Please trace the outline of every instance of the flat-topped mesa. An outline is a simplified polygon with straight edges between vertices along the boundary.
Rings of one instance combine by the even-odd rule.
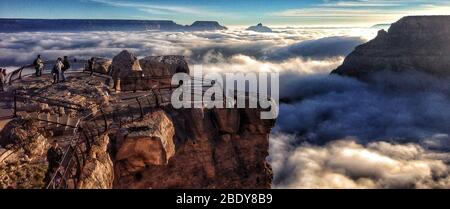
[[[360,78],[364,79],[376,72],[385,71],[403,72],[416,71],[427,73],[440,76],[450,76],[450,16],[409,16],[401,19],[392,25],[388,31],[381,30],[376,38],[364,44],[359,46],[345,59],[343,64],[335,70],[332,73]]]
[[[227,28],[221,25],[216,21],[195,21],[192,25],[188,26],[190,30],[227,30]]]

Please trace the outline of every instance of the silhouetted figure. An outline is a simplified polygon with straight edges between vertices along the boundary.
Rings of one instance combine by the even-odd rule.
[[[62,62],[62,58],[58,58],[54,66],[52,71],[54,83],[53,81],[54,85],[55,84],[59,82],[59,77],[62,73],[62,70],[64,66]]]
[[[91,73],[89,74],[92,76],[94,72],[95,58],[93,57],[89,60],[88,61],[88,69]]]
[[[35,68],[36,71],[35,74],[38,78],[39,77],[43,74],[42,73],[44,67],[44,63],[41,57],[41,55],[38,55],[36,59],[34,60],[33,64]]]
[[[66,71],[70,69],[70,67],[71,67],[67,56],[64,56],[63,62],[62,62],[64,66],[63,67],[61,73],[61,77],[63,82],[65,82],[66,81],[65,72]]]
[[[54,140],[51,147],[47,152],[48,169],[46,173],[44,181],[45,181],[47,185],[49,184],[52,179],[53,176],[57,171],[60,165],[63,155],[63,151],[59,146],[56,140]]]

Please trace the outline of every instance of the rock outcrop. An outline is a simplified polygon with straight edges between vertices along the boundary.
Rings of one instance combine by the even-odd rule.
[[[332,72],[336,74],[352,76],[364,79],[374,73],[382,71],[393,71],[397,72],[412,71],[417,71],[439,76],[450,76],[450,16],[412,16],[402,18],[391,26],[387,32],[383,30],[379,31],[378,36],[374,39],[365,44],[359,46],[347,57],[342,65]]]
[[[32,159],[40,156],[44,154],[48,145],[47,139],[43,134],[38,131],[38,124],[36,120],[27,118],[19,118],[12,121],[6,125],[4,129],[0,133],[0,146],[12,149],[22,149],[27,159]]]
[[[142,70],[140,66],[138,58],[132,53],[126,50],[124,50],[113,58],[111,69],[111,74],[114,80],[114,89],[120,92],[122,86],[121,82],[128,83],[134,82],[137,78],[142,76]],[[126,90],[128,89],[123,89]]]
[[[246,29],[246,30],[258,32],[265,33],[269,33],[273,32],[272,29],[266,26],[262,26],[264,25],[261,23],[257,24],[256,26],[252,26]]]
[[[94,68],[93,66],[94,72],[95,72],[103,74],[108,74],[110,70],[110,67],[112,63],[112,60],[104,58],[96,58],[95,56],[94,61]]]
[[[139,60],[140,65],[142,68],[144,76],[157,77],[172,76],[176,73],[182,72],[189,74],[189,69],[188,65],[183,56],[177,56],[171,55],[173,56],[149,56]]]
[[[142,121],[140,121],[127,125],[120,130],[116,138],[116,151],[115,158],[116,181],[120,181],[123,177],[143,170],[146,168],[153,166],[160,166],[167,165],[168,161],[175,155],[175,146],[173,137],[175,132],[174,127],[172,122],[164,111],[157,111],[147,115]]]
[[[118,85],[122,91],[147,90],[171,86],[171,82],[172,76],[176,73],[185,73],[189,74],[189,67],[183,56],[177,56],[171,55],[169,56],[148,56],[138,61],[139,69],[137,64],[124,66],[119,66],[120,62],[114,62],[112,66],[113,72],[113,77],[116,81],[120,79],[120,82],[115,82],[117,87]],[[118,73],[116,69],[126,69],[121,72],[123,73]],[[127,54],[129,57],[131,54]]]
[[[37,122],[31,119],[18,118],[11,121],[0,133],[0,188],[10,188],[33,189],[44,187],[44,177],[47,170],[47,163],[45,159],[45,155],[48,147],[47,137],[38,131]]]
[[[77,188],[82,189],[111,189],[113,186],[114,176],[113,163],[110,157],[108,148],[110,140],[108,136],[100,136],[93,146],[87,157],[85,166],[83,167],[77,187]]]

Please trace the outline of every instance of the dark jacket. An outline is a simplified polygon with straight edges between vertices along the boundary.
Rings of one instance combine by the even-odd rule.
[[[53,166],[59,164],[59,163],[62,159],[63,155],[63,152],[61,148],[59,147],[52,147],[48,150],[47,155],[47,160],[49,163],[49,164]]]
[[[62,71],[66,71],[66,70],[70,69],[70,64],[68,60],[63,60],[63,62],[64,68],[63,66]]]

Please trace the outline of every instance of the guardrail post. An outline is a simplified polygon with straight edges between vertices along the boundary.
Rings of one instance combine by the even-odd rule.
[[[18,79],[21,79],[22,78],[22,74],[23,68],[21,68],[19,72],[19,76]]]
[[[16,92],[14,89],[13,94],[14,108],[13,117],[16,118],[17,116],[17,101]]]
[[[108,125],[106,116],[102,108],[101,107],[100,111],[102,114],[104,122],[105,130],[104,132],[107,132],[108,130]]]
[[[154,92],[156,91],[152,91],[154,95],[155,99],[156,107],[157,107],[161,106],[159,104],[159,100],[158,95]]]
[[[136,98],[136,100],[139,106],[140,110],[140,118],[142,119],[144,116],[144,114],[142,106],[140,101],[139,98]]]
[[[88,134],[87,135],[84,129],[85,128],[80,128],[81,130],[81,134],[82,132],[86,142],[86,146],[87,150],[91,150],[89,149],[91,148],[89,139]]]

